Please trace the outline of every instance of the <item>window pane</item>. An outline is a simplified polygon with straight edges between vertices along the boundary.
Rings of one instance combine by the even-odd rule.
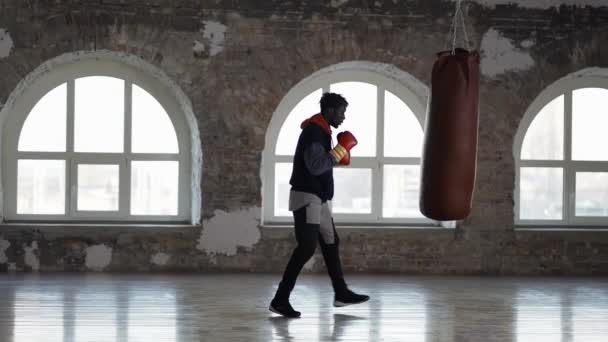
[[[384,155],[388,157],[421,157],[422,144],[423,138],[423,130],[418,120],[415,115],[407,105],[396,96],[389,91],[385,91],[385,113],[384,136]]]
[[[133,161],[131,165],[131,215],[177,215],[178,211],[178,161]]]
[[[371,194],[372,174],[371,169],[341,168],[335,168],[334,173],[335,193],[332,202],[332,211],[335,213],[348,213],[367,214],[371,213]]]
[[[88,165],[82,164],[78,166],[78,191],[77,208],[81,211],[117,211],[119,208],[119,165],[97,165],[99,164]]]
[[[19,138],[18,147],[18,151],[62,152],[66,151],[67,90],[67,86],[65,83],[50,91],[39,100],[28,115],[24,123]]]
[[[383,206],[383,217],[399,217],[422,218],[423,216],[419,209],[420,173],[420,165],[384,165]]]
[[[158,101],[149,93],[136,85],[133,85],[132,90],[132,151],[136,153],[178,153],[178,146],[176,133],[173,125],[167,113]]]
[[[276,155],[293,155],[294,153],[301,130],[300,126],[303,121],[311,116],[320,112],[320,106],[319,102],[322,95],[322,90],[318,89],[301,100],[292,110],[283,124],[278,137],[276,147]]]
[[[65,161],[61,160],[18,160],[17,199],[17,214],[65,214]]]
[[[289,194],[291,187],[289,183],[292,171],[292,163],[276,163],[275,166],[275,183],[274,206],[274,216],[292,216],[291,212],[288,209]]]
[[[562,206],[563,184],[562,174],[563,170],[560,168],[545,168],[523,167],[520,171],[520,219],[562,219]]]
[[[608,118],[606,107],[608,104],[608,90],[599,88],[586,88],[573,91],[572,134],[572,156],[573,160],[603,161],[608,161],[608,135],[605,133],[608,126]]]
[[[76,152],[97,152],[116,153],[123,152],[124,102],[124,81],[116,78],[97,76],[75,79],[75,110],[74,127],[75,133],[74,146]]]
[[[338,132],[348,130],[352,132],[358,140],[358,144],[351,152],[352,156],[376,156],[376,139],[377,97],[377,87],[371,84],[359,82],[343,82],[330,85],[331,92],[339,93],[345,97],[349,104],[346,111],[346,118],[344,123],[334,132],[336,136]]]
[[[562,95],[553,100],[542,109],[533,120],[526,133],[522,146],[521,159],[546,160],[563,160],[564,110],[564,96]]]
[[[575,207],[577,216],[608,216],[608,172],[576,172],[576,202]]]

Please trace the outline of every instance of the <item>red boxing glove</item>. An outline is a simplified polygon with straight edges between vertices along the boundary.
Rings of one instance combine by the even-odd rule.
[[[347,153],[339,162],[340,165],[344,166],[348,166],[350,163],[350,152],[347,152]]]
[[[338,145],[330,152],[336,161],[341,165],[345,166],[350,164],[350,151],[358,142],[354,135],[348,131],[337,134]]]
[[[358,141],[357,140],[352,133],[348,131],[340,132],[337,136],[338,144],[339,144],[346,148],[346,150],[350,152],[350,151],[353,147],[357,145]]]

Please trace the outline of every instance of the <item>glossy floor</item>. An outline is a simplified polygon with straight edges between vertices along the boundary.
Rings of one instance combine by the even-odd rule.
[[[49,275],[0,275],[0,341],[27,342],[58,341],[264,341],[476,341],[591,342],[608,341],[608,278],[509,278],[487,277],[421,277],[369,275],[348,277],[348,282],[354,290],[372,295],[369,303],[343,308],[333,308],[332,303],[333,296],[327,277],[322,275],[302,275],[292,296],[292,304],[304,314],[300,319],[285,319],[268,312],[268,303],[275,290],[279,275],[234,274],[229,275],[100,275],[53,274]]]

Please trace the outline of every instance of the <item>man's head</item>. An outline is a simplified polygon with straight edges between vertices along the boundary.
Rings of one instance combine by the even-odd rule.
[[[320,101],[321,113],[329,124],[335,128],[341,125],[345,118],[345,113],[348,103],[345,98],[338,94],[334,93],[324,93]]]

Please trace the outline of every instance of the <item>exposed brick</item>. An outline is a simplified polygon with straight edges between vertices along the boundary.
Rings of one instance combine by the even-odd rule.
[[[9,30],[15,46],[9,57],[0,59],[0,107],[21,79],[46,60],[75,50],[96,48],[132,53],[159,67],[181,87],[193,103],[200,130],[204,160],[202,187],[204,218],[211,217],[217,209],[229,211],[262,205],[260,171],[266,131],[274,110],[291,87],[319,69],[342,61],[363,60],[392,64],[428,84],[435,53],[445,48],[453,1],[349,1],[347,5],[333,8],[328,1],[218,1],[202,4],[198,1],[132,0],[28,2],[0,0],[0,27]],[[608,9],[570,6],[547,9],[531,9],[510,5],[484,7],[471,2],[467,6],[469,34],[476,48],[487,30],[493,27],[519,47],[523,41],[534,40],[528,51],[535,63],[529,71],[510,70],[494,78],[481,77],[477,181],[473,211],[456,233],[372,230],[341,232],[343,261],[346,271],[391,272],[423,274],[608,274],[608,236],[600,232],[513,232],[514,163],[512,149],[514,136],[526,108],[546,86],[569,73],[591,66],[608,67],[608,16]],[[195,248],[201,229],[156,234],[82,231],[74,233],[40,232],[32,226],[8,229],[1,236],[12,244],[5,252],[9,262],[17,262],[17,270],[26,270],[22,246],[35,239],[39,244],[42,270],[85,270],[83,250],[90,245],[103,243],[113,247],[113,257],[107,271],[152,271],[159,270],[202,271],[234,270],[247,271],[281,271],[295,245],[292,232],[275,232],[263,228],[261,240],[250,248],[239,248],[235,256],[210,256]],[[228,27],[217,55],[208,54],[212,43],[204,34],[203,21],[214,21]],[[150,255],[158,251],[172,255],[169,264],[160,268],[150,264]],[[205,46],[205,53],[195,54],[192,49],[196,40]],[[319,255],[314,272],[325,271]],[[9,269],[2,263],[0,271]]]

